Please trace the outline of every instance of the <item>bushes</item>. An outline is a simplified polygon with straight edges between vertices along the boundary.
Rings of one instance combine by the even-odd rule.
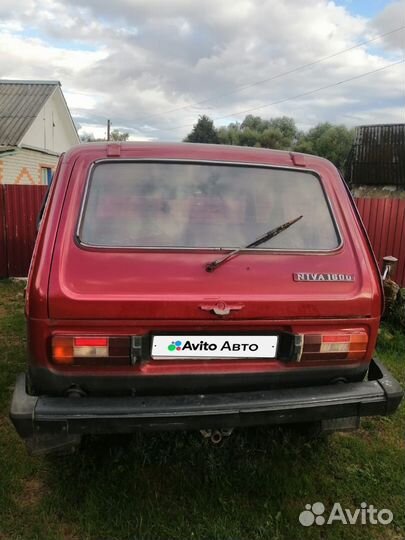
[[[391,301],[386,303],[386,308],[384,313],[383,318],[388,324],[401,330],[405,332],[405,288],[398,288],[396,291],[395,297],[391,297]]]

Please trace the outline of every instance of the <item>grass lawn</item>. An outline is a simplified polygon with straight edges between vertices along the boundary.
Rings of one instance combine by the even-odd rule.
[[[405,406],[393,416],[363,420],[361,429],[356,433],[336,434],[324,440],[310,442],[287,430],[263,428],[238,431],[219,449],[209,446],[198,433],[156,434],[86,438],[81,454],[64,458],[30,458],[8,419],[8,407],[16,375],[25,368],[25,341],[22,284],[0,281],[0,540],[95,539],[262,539],[405,539],[405,471],[404,432]],[[349,525],[335,524],[305,528],[299,524],[298,517],[305,504],[320,501],[330,510],[333,502],[340,502],[344,508],[357,509],[363,501],[378,508],[388,508],[394,513],[394,521],[389,525]],[[379,341],[379,356],[405,386],[405,335],[384,328]]]

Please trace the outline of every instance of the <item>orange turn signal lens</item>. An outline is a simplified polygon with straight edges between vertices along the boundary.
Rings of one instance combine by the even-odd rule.
[[[74,360],[73,347],[73,337],[54,336],[52,340],[52,358],[55,363],[60,364],[72,364]]]

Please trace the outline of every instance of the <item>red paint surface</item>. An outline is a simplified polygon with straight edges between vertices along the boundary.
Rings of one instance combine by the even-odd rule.
[[[140,335],[167,332],[174,336],[180,332],[260,332],[283,331],[298,333],[346,332],[363,331],[369,335],[368,348],[363,358],[349,361],[351,367],[368,364],[374,348],[381,310],[381,295],[379,274],[354,208],[345,187],[333,165],[314,156],[305,156],[300,165],[316,171],[320,175],[341,232],[343,244],[339,249],[326,254],[312,253],[280,253],[270,252],[242,254],[212,273],[205,272],[205,265],[216,257],[216,253],[209,250],[176,251],[152,250],[84,249],[75,242],[75,231],[88,172],[94,160],[107,158],[107,144],[90,144],[74,148],[64,156],[51,188],[49,207],[45,214],[34,253],[28,289],[27,305],[30,357],[31,365],[52,371],[63,370],[69,377],[70,367],[58,368],[49,363],[49,339],[54,334],[105,336]],[[189,144],[130,144],[122,144],[119,159],[162,159],[218,161],[296,167],[290,153],[259,149]],[[151,361],[132,366],[97,366],[97,372],[85,366],[74,368],[94,375],[123,373],[141,377],[181,373],[208,373],[303,370],[308,368],[279,361],[266,362],[256,361],[162,362]],[[354,282],[294,282],[293,272],[337,273],[354,274]],[[224,319],[200,308],[211,302],[243,305],[243,309],[233,312]],[[347,361],[330,359],[324,369],[334,365],[347,365]],[[305,366],[319,365],[310,361]]]
[[[5,215],[4,208],[5,210],[4,193],[4,187],[0,185],[0,279],[8,276],[7,254],[6,239],[6,224]]]
[[[394,278],[402,287],[405,287],[405,199],[391,199],[357,198],[356,202],[365,227],[368,233],[375,254],[381,269],[383,257],[387,255],[391,255],[398,258],[398,263]]]
[[[36,221],[47,186],[13,185],[2,185],[0,189],[0,278],[27,276],[36,235]],[[399,259],[395,276],[396,281],[405,288],[405,199],[389,199],[357,198],[356,202],[377,259],[380,266],[385,255],[393,255]]]
[[[48,186],[14,185],[6,185],[0,187],[0,277],[23,277],[27,276],[29,266],[35,242],[37,217]]]

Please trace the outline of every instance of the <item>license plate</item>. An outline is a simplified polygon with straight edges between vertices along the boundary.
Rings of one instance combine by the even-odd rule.
[[[213,359],[228,358],[238,359],[239,358],[275,358],[277,352],[278,336],[270,335],[199,335],[178,335],[168,336],[157,335],[153,337],[151,355],[153,359],[194,359],[209,358]]]

